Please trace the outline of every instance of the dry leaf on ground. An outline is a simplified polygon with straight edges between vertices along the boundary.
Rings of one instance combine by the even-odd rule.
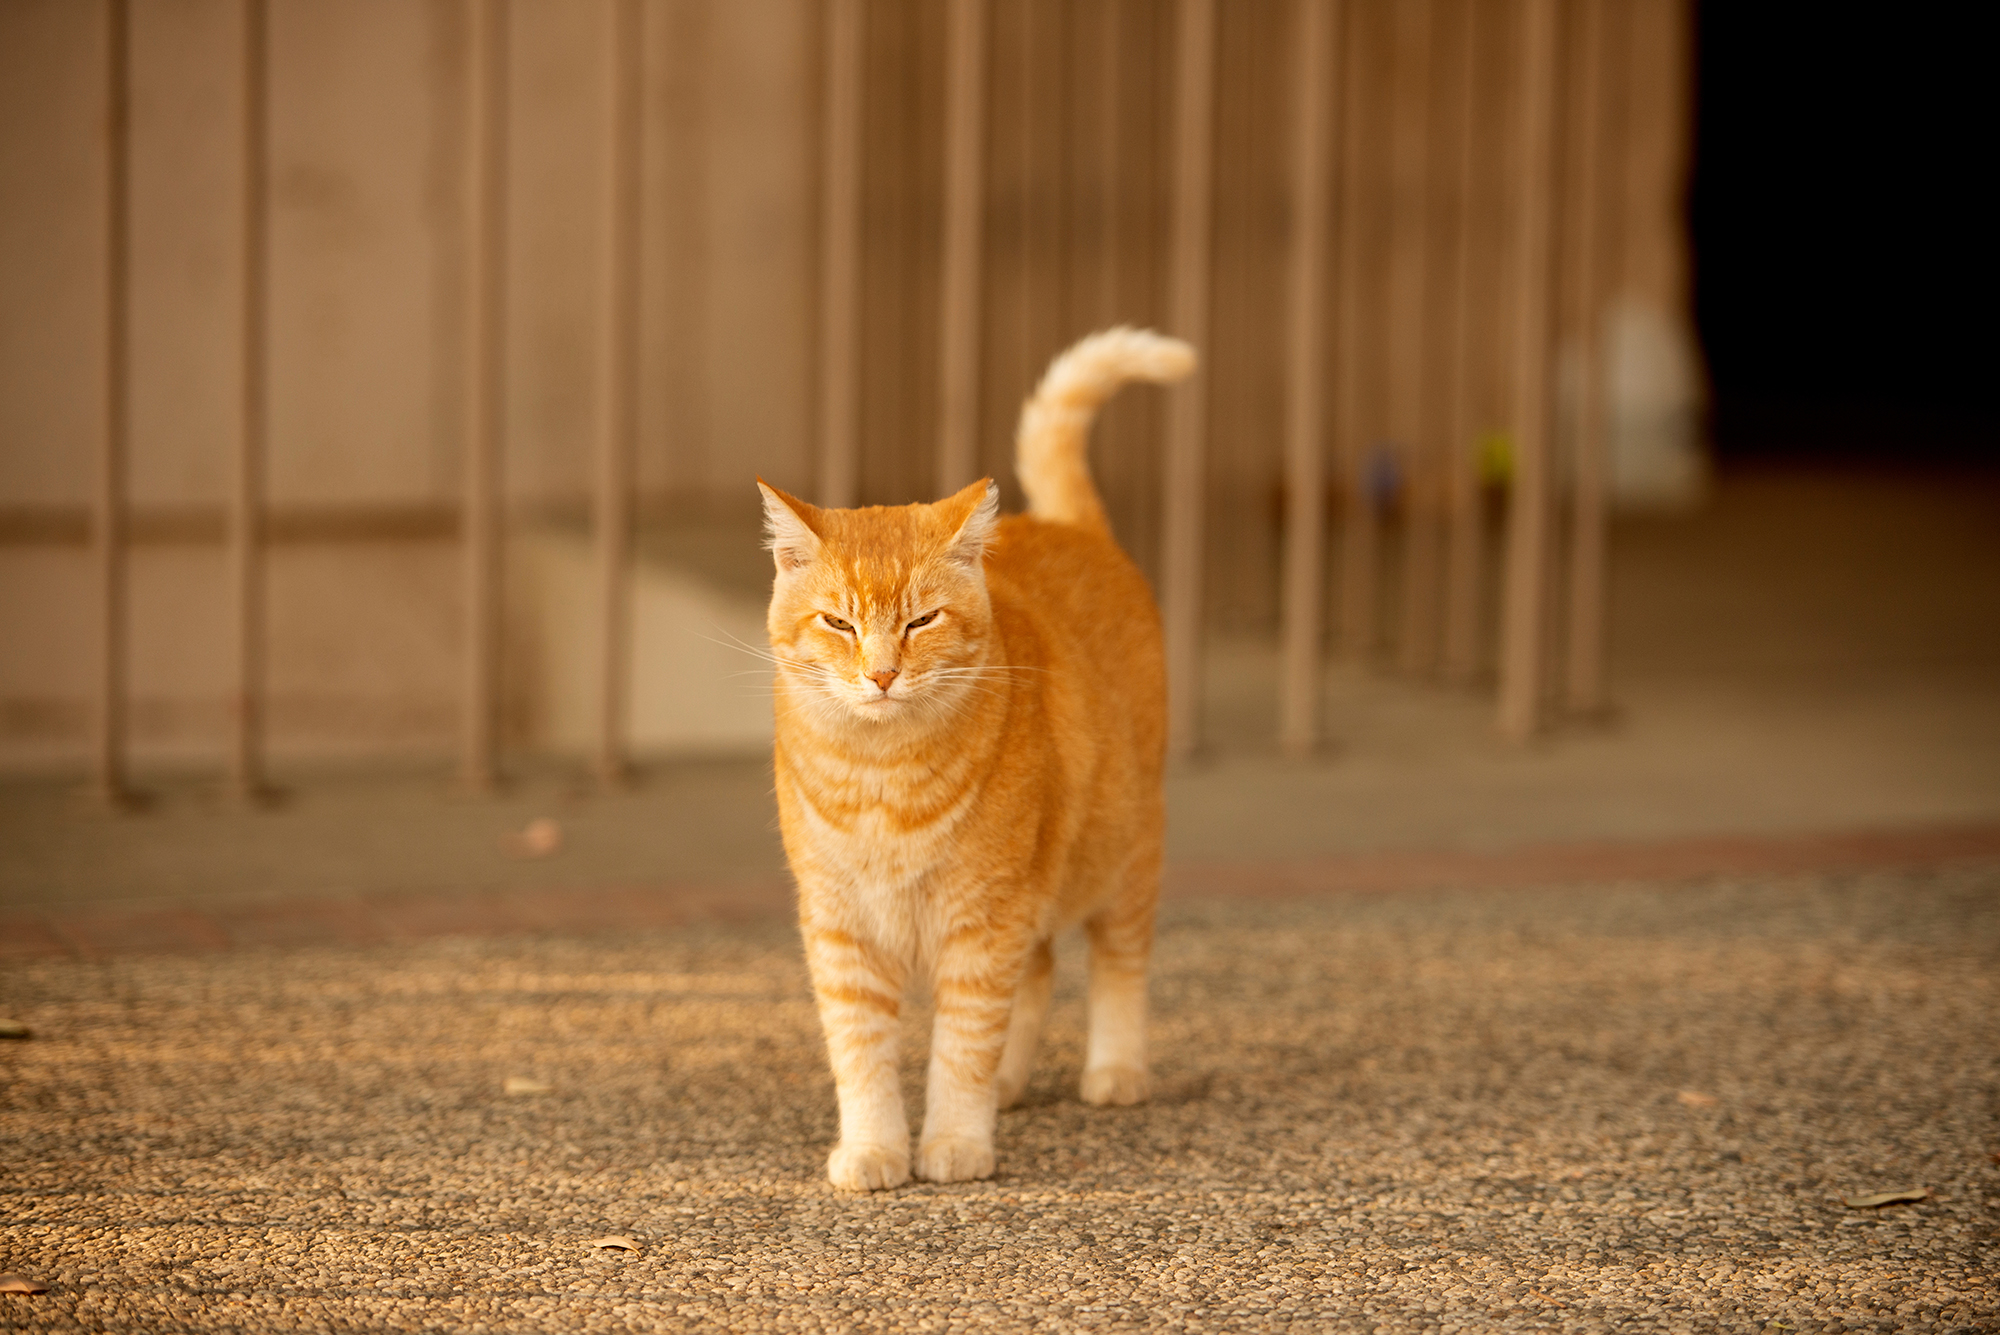
[[[522,830],[504,835],[501,840],[502,849],[510,856],[519,859],[530,859],[550,856],[561,849],[563,838],[562,827],[555,819],[541,816],[529,822]]]
[[[1842,1198],[1844,1204],[1856,1208],[1872,1208],[1891,1204],[1916,1202],[1929,1198],[1929,1191],[1925,1188],[1910,1188]]]
[[[629,1251],[636,1251],[641,1249],[642,1244],[629,1236],[621,1235],[609,1235],[592,1240],[589,1245],[595,1248]]]
[[[16,1274],[0,1274],[0,1293],[41,1294],[48,1291],[45,1285]]]
[[[30,1037],[30,1031],[27,1025],[21,1022],[9,1019],[0,1019],[0,1039],[11,1039],[22,1040]]]
[[[504,1083],[504,1092],[510,1095],[533,1095],[551,1093],[554,1087],[551,1083],[530,1077],[520,1076],[508,1076]]]
[[[1678,1094],[1678,1099],[1682,1104],[1692,1107],[1706,1107],[1715,1106],[1719,1101],[1715,1096],[1695,1090],[1681,1090]]]

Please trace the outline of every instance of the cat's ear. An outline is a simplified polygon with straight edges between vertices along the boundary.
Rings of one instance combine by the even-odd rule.
[[[979,569],[996,529],[999,517],[999,489],[990,477],[970,485],[940,504],[948,515],[964,515],[952,537],[948,549],[951,558],[975,570]]]
[[[766,523],[766,546],[772,551],[777,569],[782,573],[811,564],[819,555],[821,540],[811,523],[817,508],[764,483],[760,477],[758,484],[762,496]]]

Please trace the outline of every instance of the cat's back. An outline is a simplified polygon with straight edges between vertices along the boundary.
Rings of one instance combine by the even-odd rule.
[[[1150,588],[1134,562],[1107,534],[1077,525],[1017,514],[1002,520],[985,564],[997,622],[1009,639],[1010,658],[1032,656],[1045,661],[1027,665],[1047,669],[1045,688],[1058,697],[1071,694],[1070,704],[1099,714],[1108,711],[1126,719],[1145,735],[1134,741],[1149,745],[1164,728],[1165,670],[1160,621]]]

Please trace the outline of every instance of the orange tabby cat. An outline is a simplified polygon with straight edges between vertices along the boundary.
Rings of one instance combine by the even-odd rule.
[[[915,1171],[940,1183],[991,1175],[995,1113],[1024,1092],[1051,987],[1053,934],[1081,921],[1091,944],[1088,1045],[1081,1096],[1093,1104],[1133,1104],[1147,1094],[1146,983],[1161,857],[1165,676],[1159,621],[1144,577],[1113,541],[1083,453],[1096,408],[1126,380],[1174,381],[1194,369],[1185,343],[1120,328],[1085,339],[1054,361],[1020,418],[1016,464],[1030,513],[999,519],[997,487],[988,479],[934,504],[821,510],[761,483],[777,572],[767,625],[776,665],[776,780],[784,843],[798,886],[803,939],[838,1092],[841,1137],[828,1162],[831,1182],[845,1189],[893,1188],[911,1177],[909,1135],[898,1078],[899,1007],[914,974],[927,974],[935,1007],[926,1108]]]

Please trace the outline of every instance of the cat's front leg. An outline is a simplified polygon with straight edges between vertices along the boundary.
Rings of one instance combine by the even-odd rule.
[[[827,1164],[832,1185],[845,1190],[873,1190],[900,1186],[910,1178],[909,1131],[899,1083],[898,1050],[904,975],[891,956],[843,928],[807,923],[804,931],[807,958],[836,1086],[840,1121],[840,1139]]]
[[[993,1135],[997,1111],[996,1078],[1008,1031],[1013,998],[1026,961],[1027,945],[992,931],[965,929],[953,933],[939,953],[933,988],[935,1015],[927,1087],[925,1120],[918,1153],[918,1174],[937,1183],[990,1177],[994,1168]]]

